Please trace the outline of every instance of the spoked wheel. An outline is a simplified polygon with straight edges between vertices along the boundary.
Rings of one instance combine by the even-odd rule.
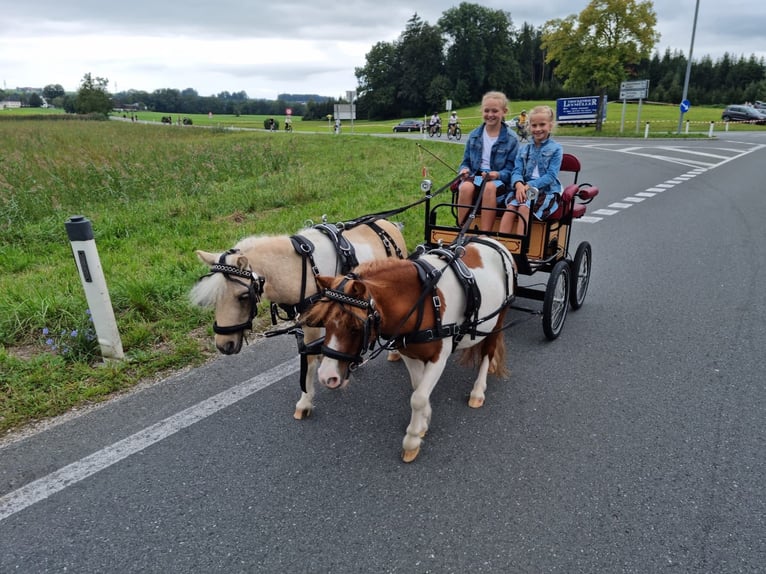
[[[455,132],[455,139],[459,141],[461,139],[462,133],[460,127],[456,127]]]
[[[559,336],[565,321],[568,309],[571,278],[571,273],[569,265],[566,260],[560,260],[555,265],[550,273],[543,301],[543,329],[546,336],[549,340],[554,340]]]
[[[571,263],[572,281],[572,285],[569,294],[569,300],[573,310],[579,309],[583,304],[588,288],[591,270],[592,260],[592,251],[589,242],[581,242],[577,248],[573,262]]]

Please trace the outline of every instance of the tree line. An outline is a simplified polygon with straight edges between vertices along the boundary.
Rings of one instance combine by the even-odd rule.
[[[595,0],[579,15],[551,21],[538,28],[526,23],[514,28],[510,12],[492,9],[465,2],[444,12],[435,25],[430,24],[414,14],[397,40],[375,44],[367,54],[365,65],[356,69],[359,96],[358,113],[369,119],[386,119],[405,116],[420,116],[444,108],[444,102],[449,98],[456,108],[480,101],[482,94],[491,89],[503,90],[511,99],[552,100],[560,97],[594,95],[603,89],[610,100],[618,100],[620,80],[650,80],[649,100],[672,103],[681,102],[688,60],[681,51],[652,52],[658,36],[654,31],[656,20],[652,3],[632,0]],[[688,98],[696,105],[721,105],[766,99],[766,65],[763,58],[736,56],[727,53],[714,62],[708,55],[692,62]],[[609,85],[603,86],[598,77],[604,68],[612,72]],[[609,31],[600,37],[593,30]],[[615,37],[622,40],[610,46]]]

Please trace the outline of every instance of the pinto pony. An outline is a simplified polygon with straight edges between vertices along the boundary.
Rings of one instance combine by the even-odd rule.
[[[418,456],[422,440],[429,427],[431,415],[430,396],[444,369],[450,354],[457,349],[463,349],[463,359],[471,359],[478,364],[478,373],[470,393],[469,406],[475,408],[483,407],[488,374],[506,375],[504,338],[502,332],[504,315],[513,298],[516,276],[515,264],[511,255],[503,245],[493,239],[474,237],[461,246],[432,250],[408,260],[382,260],[362,264],[345,277],[321,277],[317,280],[324,288],[323,297],[302,318],[304,324],[324,325],[326,337],[321,351],[325,356],[318,370],[319,380],[332,389],[347,384],[349,368],[363,361],[365,353],[390,348],[399,349],[410,375],[413,390],[411,401],[412,414],[403,442],[403,460],[410,463]]]
[[[235,354],[240,351],[247,332],[251,330],[262,296],[271,302],[272,321],[275,325],[281,313],[291,320],[307,309],[318,295],[316,279],[319,274],[330,275],[346,273],[361,262],[390,257],[397,258],[406,257],[406,246],[399,227],[391,221],[376,219],[345,229],[323,222],[292,236],[249,236],[224,253],[196,252],[199,258],[210,267],[210,273],[200,279],[190,292],[191,303],[215,309],[215,345],[222,354]],[[314,383],[320,355],[307,355],[303,340],[312,341],[320,339],[321,329],[307,327],[296,332],[302,360],[301,377],[301,396],[295,407],[294,418],[301,419],[310,415],[313,409]]]

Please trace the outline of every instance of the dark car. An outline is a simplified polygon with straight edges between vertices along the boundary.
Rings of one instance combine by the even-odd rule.
[[[762,111],[758,110],[751,106],[739,105],[728,105],[722,113],[722,119],[725,121],[737,121],[750,122],[760,124],[766,124],[766,115]]]
[[[393,127],[393,133],[402,132],[421,132],[423,128],[423,121],[419,120],[410,119],[402,121],[398,124]]]

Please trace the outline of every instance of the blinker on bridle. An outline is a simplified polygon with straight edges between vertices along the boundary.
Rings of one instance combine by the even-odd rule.
[[[253,320],[257,315],[258,308],[257,307],[263,293],[263,288],[265,279],[254,274],[248,269],[241,269],[235,266],[226,264],[226,256],[240,252],[240,250],[232,248],[221,254],[217,263],[211,266],[209,276],[215,273],[222,273],[227,280],[234,282],[246,288],[248,292],[248,297],[250,305],[248,320],[240,324],[229,326],[220,326],[214,320],[213,330],[216,334],[227,335],[252,330]],[[247,283],[240,279],[247,279]]]

